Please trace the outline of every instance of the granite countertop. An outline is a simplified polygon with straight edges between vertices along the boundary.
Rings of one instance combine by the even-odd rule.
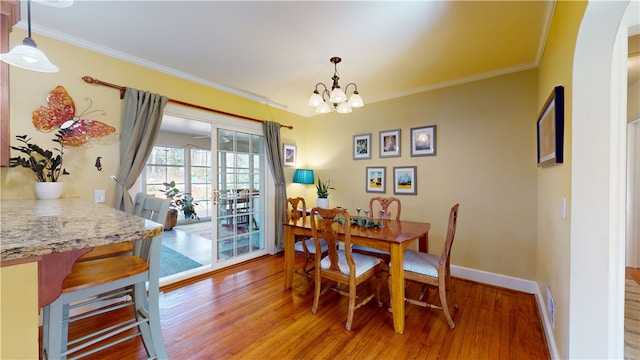
[[[0,200],[0,260],[5,261],[22,259],[37,256],[130,241],[152,237],[162,234],[163,229],[162,225],[116,209],[76,198],[66,198],[54,200]]]

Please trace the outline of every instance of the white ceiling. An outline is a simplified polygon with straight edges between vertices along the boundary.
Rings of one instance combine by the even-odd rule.
[[[110,1],[76,0],[70,8],[55,8],[32,3],[32,28],[34,41],[41,34],[265,103],[305,116],[313,115],[313,109],[306,104],[317,82],[330,86],[333,67],[328,58],[339,55],[344,60],[338,66],[341,86],[354,81],[366,104],[459,83],[538,66],[555,1],[277,1]],[[26,2],[22,2],[21,27],[26,28]]]

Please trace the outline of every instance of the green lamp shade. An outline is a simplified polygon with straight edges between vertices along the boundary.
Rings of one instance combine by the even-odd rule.
[[[314,174],[313,170],[307,169],[296,169],[295,173],[294,174],[293,183],[306,184],[314,184]]]

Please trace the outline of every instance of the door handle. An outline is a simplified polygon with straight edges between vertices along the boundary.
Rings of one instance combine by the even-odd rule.
[[[218,190],[214,190],[213,195],[213,204],[216,205],[218,204],[220,197],[220,191]]]

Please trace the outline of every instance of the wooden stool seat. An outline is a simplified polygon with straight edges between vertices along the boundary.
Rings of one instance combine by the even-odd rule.
[[[71,274],[65,279],[62,285],[62,292],[66,293],[100,285],[114,281],[147,271],[149,267],[148,263],[144,260],[137,256],[118,256],[118,257],[79,262],[74,264]]]

